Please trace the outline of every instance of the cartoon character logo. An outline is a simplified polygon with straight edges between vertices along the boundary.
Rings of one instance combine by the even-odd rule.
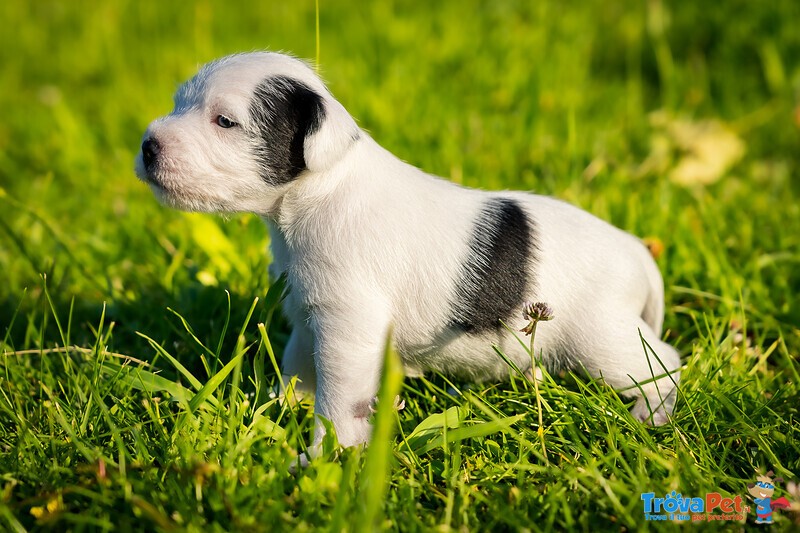
[[[748,491],[753,498],[756,508],[756,524],[770,524],[774,521],[772,515],[775,508],[789,508],[790,505],[787,499],[783,497],[773,500],[771,499],[775,489],[775,484],[783,482],[782,478],[773,478],[774,472],[770,471],[764,476],[757,476],[757,482],[747,484]]]

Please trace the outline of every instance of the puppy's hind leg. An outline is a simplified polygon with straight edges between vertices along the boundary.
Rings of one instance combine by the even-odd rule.
[[[592,349],[591,364],[592,368],[586,367],[594,377],[602,376],[606,383],[618,390],[622,396],[637,400],[631,412],[634,417],[643,422],[652,425],[661,425],[667,422],[673,411],[677,395],[677,388],[680,378],[680,358],[678,352],[670,345],[660,340],[651,327],[639,317],[632,320],[622,320],[601,324],[596,330],[605,340],[595,343]]]
[[[639,396],[631,412],[634,417],[641,421],[651,425],[661,425],[667,422],[673,412],[677,398],[677,388],[680,381],[680,356],[675,348],[655,337],[648,339],[643,333],[641,337],[645,338],[646,344],[642,344],[642,352],[650,370],[648,376],[643,383],[639,382],[637,389]]]

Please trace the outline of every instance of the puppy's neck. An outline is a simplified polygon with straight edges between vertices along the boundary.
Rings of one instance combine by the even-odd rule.
[[[360,154],[364,148],[363,144],[375,143],[365,132],[359,131],[359,135],[353,135],[350,144],[329,167],[321,171],[307,169],[290,183],[285,185],[267,211],[260,214],[263,219],[270,222],[270,227],[277,229],[288,236],[293,232],[293,227],[312,216],[323,206],[331,201],[333,197],[342,191],[343,187],[348,187],[363,174],[358,169]]]

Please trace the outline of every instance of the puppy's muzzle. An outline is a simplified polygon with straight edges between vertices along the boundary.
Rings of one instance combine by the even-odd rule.
[[[143,143],[141,148],[142,152],[142,158],[146,171],[150,174],[156,165],[161,149],[159,142],[154,137],[148,137]]]

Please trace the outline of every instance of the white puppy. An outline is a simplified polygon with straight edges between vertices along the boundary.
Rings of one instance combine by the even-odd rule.
[[[517,192],[486,192],[468,189],[427,174],[393,156],[366,134],[305,63],[281,54],[260,52],[228,56],[206,65],[177,91],[174,111],[149,125],[135,167],[163,204],[186,210],[213,212],[253,212],[264,218],[271,232],[272,277],[286,272],[291,288],[283,307],[294,328],[282,359],[285,375],[297,375],[306,389],[316,392],[316,412],[332,420],[342,445],[354,445],[370,438],[369,403],[376,396],[387,332],[393,324],[394,340],[408,376],[434,370],[478,381],[508,378],[510,369],[491,347],[496,344],[520,369],[531,370],[530,356],[500,321],[517,331],[528,322],[521,317],[524,301],[547,302],[556,318],[537,328],[536,345],[549,369],[582,368],[636,400],[633,416],[657,425],[665,422],[674,405],[679,363],[677,350],[660,340],[663,315],[663,282],[656,265],[640,240],[577,208],[552,198]],[[325,430],[318,423],[314,442],[319,443]],[[639,334],[654,351],[645,350]]]

